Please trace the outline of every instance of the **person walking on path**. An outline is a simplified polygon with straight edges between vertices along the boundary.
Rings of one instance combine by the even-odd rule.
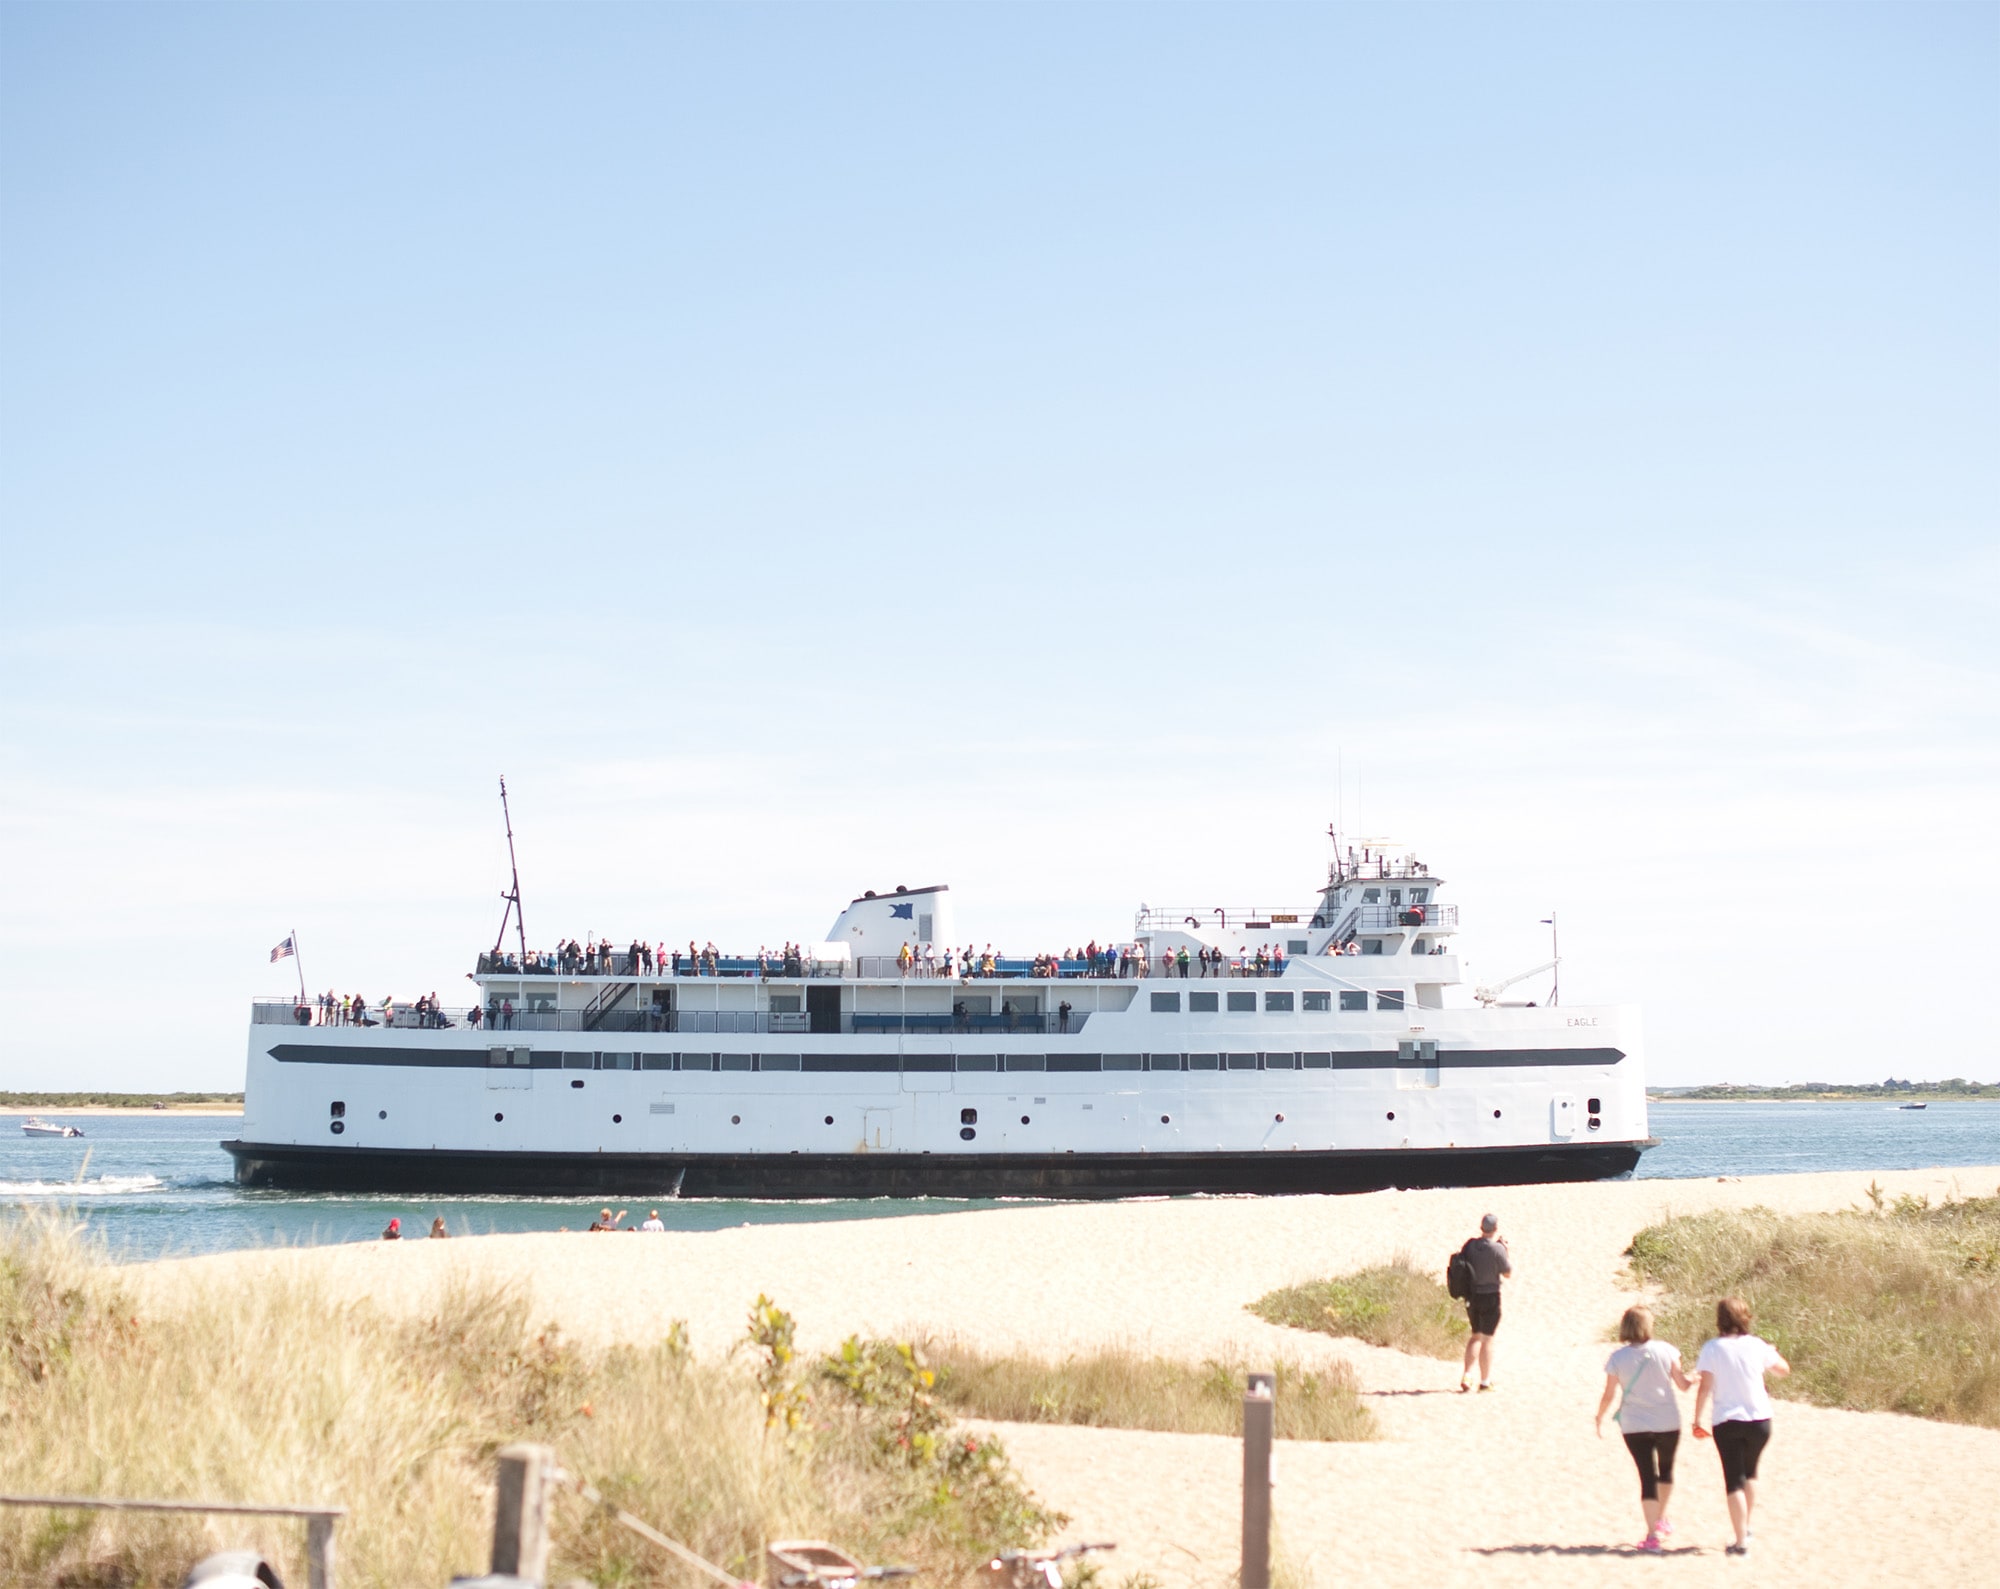
[[[1620,1346],[1606,1361],[1606,1381],[1596,1414],[1596,1432],[1601,1439],[1604,1416],[1622,1388],[1619,1406],[1613,1417],[1639,1470],[1642,1510],[1648,1530],[1638,1549],[1659,1554],[1662,1538],[1673,1531],[1666,1514],[1674,1483],[1674,1463],[1680,1432],[1680,1413],[1674,1390],[1692,1389],[1695,1382],[1683,1372],[1678,1347],[1655,1339],[1652,1313],[1641,1305],[1626,1310],[1619,1325]]]
[[[1466,1300],[1470,1330],[1465,1352],[1459,1389],[1462,1394],[1471,1390],[1470,1377],[1476,1357],[1479,1368],[1479,1391],[1491,1392],[1493,1340],[1500,1319],[1502,1282],[1513,1272],[1506,1242],[1497,1236],[1497,1217],[1488,1212],[1481,1220],[1481,1235],[1467,1241],[1460,1253],[1471,1269],[1471,1293]]]
[[[1735,1542],[1726,1548],[1726,1554],[1741,1556],[1749,1554],[1759,1461],[1772,1433],[1772,1411],[1764,1376],[1788,1377],[1791,1366],[1771,1344],[1751,1333],[1752,1312],[1741,1298],[1726,1297],[1717,1302],[1717,1336],[1704,1343],[1694,1368],[1698,1384],[1691,1432],[1697,1440],[1713,1438],[1721,1465]]]

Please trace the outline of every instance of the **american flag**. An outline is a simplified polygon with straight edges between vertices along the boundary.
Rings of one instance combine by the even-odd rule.
[[[270,963],[275,963],[285,958],[294,956],[296,952],[293,937],[289,936],[270,951]]]

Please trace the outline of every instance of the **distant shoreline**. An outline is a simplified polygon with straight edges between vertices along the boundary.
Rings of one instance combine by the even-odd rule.
[[[1880,1103],[1887,1107],[1899,1107],[1905,1103],[2000,1103],[2000,1098],[1992,1095],[1936,1094],[1893,1095],[1828,1092],[1815,1094],[1765,1093],[1751,1091],[1729,1097],[1700,1097],[1648,1094],[1648,1104],[1710,1104],[1727,1105],[1743,1103],[1780,1102],[1818,1103],[1831,1102],[1861,1102]]]
[[[0,1106],[0,1118],[11,1117],[24,1118],[41,1115],[86,1115],[100,1117],[136,1116],[154,1116],[240,1118],[243,1113],[242,1105],[169,1105],[158,1108],[147,1106],[78,1105]]]

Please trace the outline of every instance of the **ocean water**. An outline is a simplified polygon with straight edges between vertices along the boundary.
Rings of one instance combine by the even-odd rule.
[[[16,1117],[0,1117],[0,1209],[74,1208],[118,1259],[135,1260],[246,1247],[375,1240],[392,1215],[414,1236],[441,1214],[454,1235],[585,1229],[603,1203],[597,1199],[488,1197],[402,1198],[241,1190],[231,1180],[231,1161],[217,1144],[236,1129],[235,1119],[149,1115],[74,1117],[88,1134],[82,1139],[25,1138]],[[1934,1103],[1921,1112],[1878,1103],[1802,1103],[1654,1104],[1649,1111],[1653,1133],[1661,1142],[1640,1161],[1639,1178],[1697,1178],[1841,1170],[1866,1171],[2000,1164],[2000,1102]],[[1002,1206],[993,1202],[873,1199],[775,1202],[669,1200],[658,1209],[670,1230],[706,1230],[746,1224],[848,1220]],[[1991,1195],[1994,1186],[1967,1184],[1966,1195]],[[637,1221],[648,1209],[615,1201]]]

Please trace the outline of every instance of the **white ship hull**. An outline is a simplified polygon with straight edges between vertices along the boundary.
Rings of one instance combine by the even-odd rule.
[[[1073,1033],[686,1033],[252,1026],[242,1138],[226,1144],[244,1184],[315,1188],[536,1194],[588,1189],[660,1196],[1114,1196],[1145,1192],[1293,1192],[1593,1178],[1629,1172],[1649,1142],[1637,1013],[1625,1008],[1415,1010],[1311,1014],[1152,1014],[1147,992],[1203,985],[1156,980],[1086,987],[1091,994],[1138,993],[1127,1009],[1080,1012]],[[1237,990],[1298,992],[1320,981],[1320,966],[1304,961],[1278,979],[1209,984]]]

